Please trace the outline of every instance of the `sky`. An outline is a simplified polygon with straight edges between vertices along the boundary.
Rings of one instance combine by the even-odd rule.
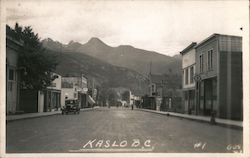
[[[65,44],[72,40],[84,44],[92,37],[96,37],[100,39],[108,45],[115,47],[121,45],[131,45],[137,48],[148,50],[171,56],[178,54],[192,42],[200,42],[214,33],[234,35],[242,36],[247,28],[248,18],[248,7],[249,5],[247,0],[239,0],[227,1],[211,0],[197,1],[183,0],[176,1],[172,0],[168,1],[160,0],[119,0],[121,1],[109,0],[104,1],[102,0],[56,0],[52,1],[46,0],[9,0],[5,2],[6,14],[6,23],[12,27],[17,22],[23,26],[31,26],[36,33],[38,33],[41,39],[50,38]],[[243,30],[239,29],[243,26]]]

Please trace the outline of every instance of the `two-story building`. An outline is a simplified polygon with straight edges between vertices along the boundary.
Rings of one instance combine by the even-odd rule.
[[[196,58],[196,52],[194,47],[197,45],[194,41],[190,45],[180,52],[180,53],[182,56],[182,67],[183,77],[182,84],[183,94],[184,112],[189,114],[194,113],[196,113],[196,109],[195,90],[195,83],[194,78],[196,67],[195,68]]]
[[[61,102],[61,106],[64,106],[65,104],[65,100],[70,99],[78,99],[80,102],[81,108],[84,108],[89,106],[89,104],[94,104],[95,102],[92,97],[88,95],[88,86],[87,79],[83,76],[72,76],[68,77],[62,77],[62,86]]]
[[[164,75],[151,74],[150,72],[149,77],[148,94],[149,98],[148,99],[148,103],[147,103],[150,109],[158,110],[159,112],[162,101],[163,93],[166,82],[166,79]]]
[[[8,27],[7,26],[6,45],[6,113],[9,114],[13,114],[19,111],[21,111],[19,106],[19,102],[20,90],[19,81],[20,73],[24,73],[24,71],[22,68],[18,67],[18,56],[20,48],[23,46],[23,43],[20,39],[19,41],[13,38],[9,35],[10,31]]]
[[[242,37],[225,35],[218,34],[214,34],[209,37],[195,46],[196,52],[196,76],[198,96],[197,99],[197,110],[198,114],[205,115],[211,115],[211,111],[215,111],[217,117],[231,119],[241,119],[242,121],[243,103],[242,99],[243,94],[242,87]]]

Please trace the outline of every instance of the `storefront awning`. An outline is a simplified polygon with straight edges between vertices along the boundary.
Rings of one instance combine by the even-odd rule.
[[[95,102],[91,96],[87,95],[88,104],[89,102],[91,105],[95,104]]]

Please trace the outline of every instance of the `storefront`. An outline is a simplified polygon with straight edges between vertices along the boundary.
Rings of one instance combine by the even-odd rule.
[[[195,114],[195,89],[192,89],[184,91],[184,107],[185,113],[191,114]]]
[[[211,78],[203,80],[200,82],[199,91],[199,111],[198,113],[202,115],[211,115],[211,112],[217,110],[217,81],[216,77],[212,78]]]
[[[50,89],[46,89],[44,92],[44,112],[52,111],[56,111],[59,110],[59,109],[61,106],[60,102],[61,98],[61,90]]]

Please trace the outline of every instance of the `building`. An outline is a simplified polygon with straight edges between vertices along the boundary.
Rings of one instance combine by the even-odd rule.
[[[38,91],[38,112],[59,111],[61,107],[61,76],[58,74],[54,73],[52,74],[54,79],[51,83],[51,85],[46,88],[46,89],[42,91]]]
[[[179,92],[180,90],[179,82],[180,78],[179,76],[172,73],[168,73],[170,74],[160,74],[162,75],[156,74],[149,74],[148,95],[143,97],[143,106],[146,108],[150,109],[166,111],[170,111],[183,112],[181,105],[181,96]]]
[[[92,97],[88,94],[88,85],[87,80],[84,76],[78,77],[80,76],[75,76],[73,77],[62,77],[62,85],[61,102],[61,106],[64,106],[65,104],[65,100],[70,99],[77,99],[81,102],[80,103],[81,108],[84,108],[92,106],[95,102]]]
[[[160,75],[152,74],[150,72],[149,77],[148,94],[148,96],[147,100],[146,98],[143,100],[148,102],[146,103],[149,109],[153,109],[159,111],[160,109],[161,104],[163,95],[163,91],[166,83],[166,79],[164,75]]]
[[[202,115],[211,115],[212,112],[215,112],[217,117],[223,118],[230,119],[242,120],[243,116],[243,103],[242,99],[243,94],[242,87],[242,37],[225,35],[218,34],[214,34],[209,37],[195,46],[196,54],[196,74],[194,78],[196,80],[197,98],[197,114]]]
[[[8,35],[8,29],[7,27],[6,44],[6,110],[7,114],[12,114],[16,113],[20,111],[19,101],[20,89],[19,83],[20,73],[24,73],[25,69],[24,71],[23,69],[18,67],[18,57],[19,49],[23,46],[23,42],[15,39]]]
[[[51,83],[51,85],[42,90],[28,89],[20,89],[20,98],[19,102],[20,110],[21,111],[24,113],[31,113],[56,111],[60,110],[61,106],[60,100],[61,96],[61,77],[59,74],[53,73],[51,74],[54,79]]]
[[[190,44],[190,45],[180,52],[180,53],[182,56],[182,69],[183,75],[182,80],[183,98],[184,112],[190,114],[192,114],[190,113],[196,114],[196,109],[195,90],[195,84],[194,77],[196,69],[195,65],[196,61],[196,52],[194,47],[198,44],[194,42]]]

